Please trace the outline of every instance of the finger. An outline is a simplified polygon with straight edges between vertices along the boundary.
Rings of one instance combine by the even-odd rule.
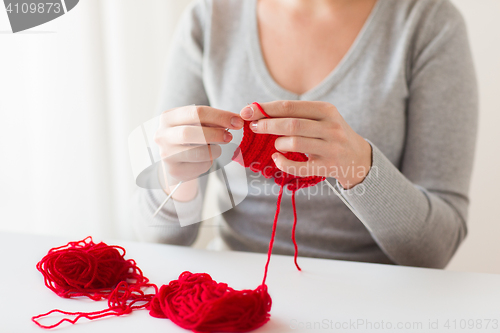
[[[305,162],[299,162],[287,159],[285,156],[279,153],[273,153],[272,157],[275,164],[278,169],[289,174],[301,177],[306,177],[314,175],[311,171],[311,161]]]
[[[254,102],[254,103],[250,104],[245,107],[240,111],[240,115],[243,119],[248,121],[251,120],[255,120],[265,118],[270,118],[270,116],[265,113],[265,112],[260,105],[260,104]]]
[[[163,159],[169,162],[177,162],[175,163],[185,162],[196,163],[212,161],[216,159],[221,156],[221,146],[214,144],[212,145],[202,145],[193,147],[181,145],[177,146],[170,152],[164,153]],[[178,150],[177,152],[172,154],[173,150]]]
[[[170,127],[185,125],[201,125],[234,129],[242,129],[244,122],[239,115],[232,112],[214,108],[207,106],[196,106],[192,105],[169,110],[163,113],[161,117],[161,121],[165,126]]]
[[[165,144],[171,145],[196,144],[203,144],[218,143],[222,144],[230,142],[233,137],[231,133],[222,128],[193,126],[177,126],[175,127],[169,128],[163,131],[155,137],[155,142],[160,145]]]
[[[296,136],[300,136],[318,138],[322,138],[324,134],[319,125],[319,121],[297,118],[281,118],[267,119],[268,118],[254,121],[250,124],[250,127],[254,132],[278,135]]]
[[[278,151],[283,152],[298,152],[306,154],[321,155],[325,151],[327,143],[320,139],[308,138],[296,136],[284,136],[276,139],[275,143],[275,147]]]
[[[301,118],[315,120],[320,120],[324,119],[331,114],[332,110],[336,110],[332,104],[320,101],[273,101],[275,102],[260,103],[260,105],[266,114],[273,118]],[[255,105],[251,105],[244,108],[240,113],[241,117],[245,120],[256,120],[265,118],[265,114],[261,113]]]

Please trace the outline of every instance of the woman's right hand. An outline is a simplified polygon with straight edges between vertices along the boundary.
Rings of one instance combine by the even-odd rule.
[[[222,154],[220,144],[228,144],[232,139],[232,134],[227,129],[240,130],[243,126],[244,122],[239,114],[206,106],[196,106],[192,105],[173,109],[163,112],[160,118],[160,125],[155,135],[155,141],[159,147],[165,181],[168,180],[167,190],[181,181],[185,182],[173,196],[175,200],[186,201],[191,199],[196,195],[197,187],[197,177],[209,170],[214,160]]]

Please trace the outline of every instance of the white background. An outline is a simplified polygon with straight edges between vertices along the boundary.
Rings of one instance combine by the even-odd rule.
[[[56,20],[22,33],[12,35],[5,10],[0,10],[0,230],[83,237],[90,234],[99,237],[134,239],[129,219],[129,198],[134,185],[128,160],[127,137],[133,129],[156,114],[164,62],[173,30],[180,12],[189,0],[82,0],[73,10]],[[500,202],[497,190],[500,186],[500,35],[500,0],[451,0],[462,12],[467,22],[480,86],[480,128],[471,193],[469,235],[447,269],[455,270],[500,273],[500,217],[499,212]],[[213,228],[204,228],[204,233],[196,246],[205,246]]]

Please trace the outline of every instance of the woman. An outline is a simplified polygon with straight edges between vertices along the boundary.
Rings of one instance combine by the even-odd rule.
[[[312,196],[308,193],[298,193],[296,198],[299,221],[296,232],[300,255],[316,257],[439,268],[445,267],[466,235],[469,185],[474,153],[477,121],[477,89],[464,20],[454,6],[447,0],[198,0],[187,10],[180,23],[172,46],[163,94],[165,112],[156,139],[164,156],[186,150],[189,144],[198,144],[195,149],[199,153],[175,159],[165,159],[166,170],[179,179],[192,177],[208,170],[212,159],[220,155],[222,146],[229,141],[239,145],[243,120],[252,120],[254,132],[282,135],[275,143],[279,152],[296,151],[308,154],[310,162],[303,164],[287,160],[280,152],[274,156],[277,167],[292,174],[332,176],[323,170],[341,170],[335,176],[341,186],[343,195],[365,221],[367,228],[330,192],[324,189]],[[165,192],[144,190],[138,192],[139,233],[144,239],[188,245],[195,241],[199,224],[180,228],[175,212],[199,221],[204,187],[197,179],[182,184],[173,196],[176,204],[169,202],[157,216],[167,228],[147,228],[152,214],[166,196]],[[250,187],[248,197],[239,205],[223,214],[221,234],[227,246],[236,250],[263,252],[267,251],[277,195],[262,190],[266,180],[261,177],[262,184]],[[293,254],[290,233],[292,220],[290,202],[284,198],[273,253]],[[190,126],[197,121],[201,122],[206,141],[211,144],[211,157]],[[259,111],[245,105],[258,101],[273,119],[265,119]],[[178,108],[192,103],[198,106],[194,108]]]

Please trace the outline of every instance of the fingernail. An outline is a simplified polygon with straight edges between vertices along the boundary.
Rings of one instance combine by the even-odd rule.
[[[253,121],[250,123],[250,127],[252,131],[256,131],[258,127],[257,121]]]
[[[233,137],[231,133],[229,132],[225,132],[224,135],[224,142],[229,142],[231,141]]]
[[[278,154],[276,153],[275,152],[272,156],[273,161],[276,162],[278,157]]]
[[[240,117],[232,117],[230,121],[231,125],[236,128],[241,128],[243,126],[244,122]]]
[[[240,113],[241,117],[247,119],[251,118],[253,115],[253,110],[250,106],[246,106]]]

